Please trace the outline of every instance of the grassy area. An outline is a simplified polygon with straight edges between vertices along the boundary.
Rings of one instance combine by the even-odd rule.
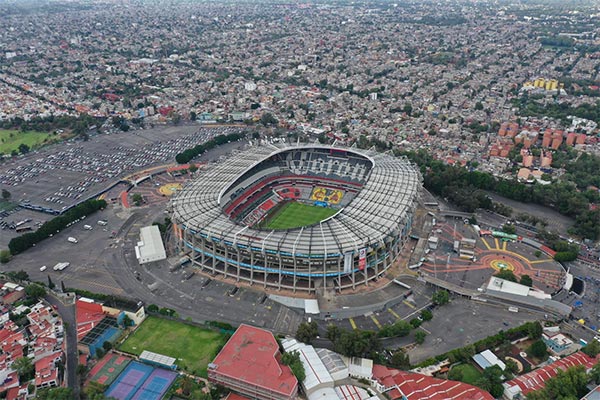
[[[18,151],[20,144],[26,144],[31,149],[40,147],[41,145],[48,144],[54,141],[61,140],[61,135],[54,135],[50,133],[31,131],[22,132],[18,130],[8,130],[0,129],[0,153],[9,154],[14,150]]]
[[[474,385],[482,376],[481,372],[474,366],[470,364],[461,364],[453,367],[452,369],[459,369],[462,373],[462,377],[461,381],[469,384]]]
[[[182,369],[197,375],[206,377],[207,366],[215,356],[217,352],[225,341],[224,335],[214,331],[200,328],[180,322],[154,317],[148,317],[141,325],[119,348],[123,351],[138,355],[144,350],[150,351],[176,358],[176,364]]]
[[[290,229],[314,224],[336,213],[338,210],[326,207],[319,207],[295,202],[286,203],[265,221],[264,228],[271,229]]]

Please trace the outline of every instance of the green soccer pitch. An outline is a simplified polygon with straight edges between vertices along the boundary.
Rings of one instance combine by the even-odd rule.
[[[264,220],[261,226],[264,229],[290,229],[315,224],[337,213],[340,210],[324,207],[314,206],[296,202],[287,202]]]

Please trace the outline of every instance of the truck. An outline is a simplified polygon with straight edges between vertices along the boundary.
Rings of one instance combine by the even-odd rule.
[[[74,237],[68,237],[68,242],[72,243],[76,243],[74,244],[78,243],[78,240]]]
[[[62,263],[57,263],[53,268],[54,271],[61,271],[68,267],[71,264],[68,262],[60,262]]]
[[[84,225],[83,229],[84,228],[86,230],[91,230],[93,229],[92,226],[88,225]]]

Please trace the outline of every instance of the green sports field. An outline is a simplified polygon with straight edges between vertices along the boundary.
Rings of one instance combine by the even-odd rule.
[[[218,332],[197,327],[180,322],[149,316],[141,325],[118,349],[138,356],[145,350],[169,356],[177,359],[176,363],[181,369],[193,374],[206,377],[207,366],[216,355],[218,350],[225,342],[225,336]]]
[[[326,207],[321,207],[303,204],[296,202],[287,202],[264,221],[263,228],[270,229],[290,229],[314,224],[335,214],[339,210]]]
[[[22,132],[18,130],[8,130],[0,129],[0,153],[9,154],[14,150],[18,151],[19,145],[26,144],[31,149],[37,148],[44,144],[48,144],[52,142],[60,139],[60,136],[55,136],[49,133],[43,132],[30,131]]]

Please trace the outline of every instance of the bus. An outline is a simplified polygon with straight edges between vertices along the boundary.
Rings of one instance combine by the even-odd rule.
[[[17,226],[15,230],[17,233],[21,232],[25,232],[33,230],[31,226]]]
[[[507,239],[515,241],[518,239],[518,235],[514,234],[509,234],[504,232],[498,231],[492,231],[492,236],[498,238]]]

